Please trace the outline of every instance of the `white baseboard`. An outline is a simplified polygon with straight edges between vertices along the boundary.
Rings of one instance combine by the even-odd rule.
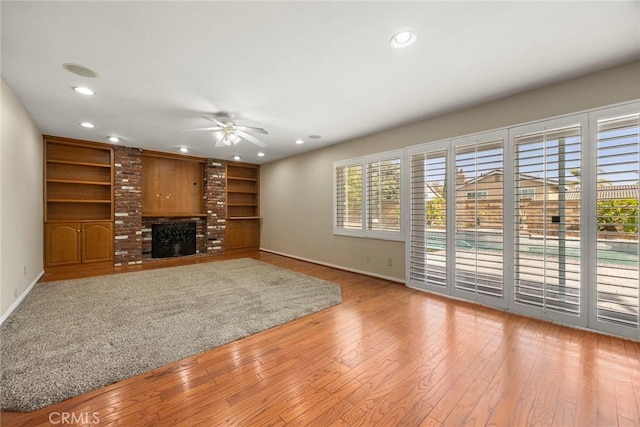
[[[339,265],[324,262],[306,258],[293,255],[264,248],[260,248],[260,251],[271,253],[308,262],[325,266],[337,269],[351,272],[364,275],[378,278],[395,282],[405,285],[405,281],[401,279],[393,277],[378,274],[366,271],[351,268]]]
[[[5,321],[20,304],[32,289],[38,281],[44,274],[44,271],[41,271],[31,284],[29,286],[18,298],[0,318],[0,326]]]

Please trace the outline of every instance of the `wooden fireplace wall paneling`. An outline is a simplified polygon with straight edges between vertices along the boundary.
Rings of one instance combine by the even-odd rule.
[[[204,159],[187,158],[189,159],[175,158],[165,154],[159,155],[144,151],[142,157],[142,216],[181,216],[200,215],[204,214],[203,197],[203,171]]]
[[[112,145],[45,135],[43,139],[45,155],[44,159],[45,245],[45,269],[49,271],[59,268],[113,265],[113,205],[114,155]]]

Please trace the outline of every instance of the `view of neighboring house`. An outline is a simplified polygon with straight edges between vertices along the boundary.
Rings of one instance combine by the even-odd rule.
[[[556,180],[544,179],[530,175],[520,174],[517,181],[519,185],[514,192],[515,200],[518,210],[519,230],[533,235],[557,235],[562,217],[568,237],[572,235],[577,236],[580,229],[580,204],[583,203],[579,181],[569,181],[562,193]],[[494,170],[488,173],[468,179],[459,170],[456,184],[456,229],[477,229],[494,230],[503,228],[503,207],[504,203],[503,170]],[[623,225],[610,223],[606,210],[606,204],[614,204],[618,214],[620,209],[636,209],[636,217],[638,206],[633,204],[633,200],[638,200],[639,184],[613,185],[602,183],[597,186],[597,201],[599,205],[598,222],[602,233],[606,232],[609,239],[637,239],[637,234],[630,233]],[[435,206],[444,202],[442,185],[426,185],[425,192],[431,209],[427,208],[427,215],[432,214],[430,225],[432,229],[444,225],[444,217],[439,218]]]
[[[488,173],[466,180],[463,174],[459,174],[456,190],[456,211],[458,228],[502,229],[504,196],[503,187],[503,170],[494,170]],[[550,180],[546,180],[533,176],[521,174],[518,181],[519,186],[516,190],[519,207],[531,217],[540,211],[533,208],[534,202],[558,200],[558,184]]]
[[[478,177],[469,179],[457,184],[456,191],[456,200],[460,201],[465,200],[469,201],[468,205],[472,204],[476,200],[487,200],[496,199],[502,201],[503,197],[503,170],[494,170]],[[519,200],[541,200],[539,199],[553,200],[557,199],[558,187],[557,182],[552,181],[529,175],[520,174],[519,179],[520,186],[518,190]]]

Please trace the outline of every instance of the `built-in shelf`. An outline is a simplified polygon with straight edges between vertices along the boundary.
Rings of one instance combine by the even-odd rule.
[[[61,164],[72,165],[83,166],[100,167],[107,168],[111,168],[111,165],[109,164],[94,163],[88,162],[73,161],[67,160],[55,160],[49,159],[48,158],[47,163]]]
[[[44,212],[45,228],[45,270],[105,266],[113,265],[113,147],[108,144],[90,142],[44,135],[44,149],[45,147],[44,182],[45,208]]]
[[[259,248],[260,231],[259,194],[259,166],[254,164],[228,162],[226,167],[227,211],[226,243],[227,251],[241,251]]]
[[[238,181],[257,181],[257,178],[240,177],[232,176],[231,177],[227,177],[229,178]]]
[[[111,186],[111,182],[95,181],[82,181],[67,179],[47,179],[48,184],[49,183],[65,183],[70,184],[91,185],[96,185]]]
[[[110,204],[112,200],[93,200],[71,199],[47,199],[47,202],[60,203],[99,203]]]

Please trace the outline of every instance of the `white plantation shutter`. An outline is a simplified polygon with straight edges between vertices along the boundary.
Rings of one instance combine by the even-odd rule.
[[[447,285],[446,263],[447,247],[446,220],[447,216],[446,205],[445,182],[447,163],[446,150],[434,150],[415,153],[410,156],[410,219],[409,280],[413,286],[428,289],[440,288],[445,289]]]
[[[362,165],[357,163],[345,165],[335,167],[335,227],[339,229],[353,229],[358,230],[362,229],[362,201],[363,181],[362,174],[363,170]]]
[[[640,254],[638,250],[639,233],[638,226],[640,222],[639,209],[638,183],[640,167],[640,114],[632,114],[598,120],[597,127],[596,181],[595,186],[597,219],[596,228],[597,237],[596,246],[596,314],[598,322],[637,329],[639,325],[639,287],[640,283],[638,261]]]
[[[366,206],[367,230],[400,232],[401,228],[400,205],[401,187],[400,164],[401,158],[395,158],[370,162],[366,163]]]
[[[503,298],[503,217],[504,181],[503,140],[458,145],[455,150],[456,188],[455,207],[455,227],[456,231],[455,242],[455,290],[474,293],[478,296]],[[476,197],[467,197],[472,192]]]
[[[544,313],[552,312],[565,316],[581,316],[581,216],[582,204],[579,195],[579,179],[581,172],[582,128],[579,124],[552,129],[545,129],[525,134],[516,134],[514,141],[514,215],[515,219],[514,242],[514,301]],[[522,197],[522,188],[536,187],[536,198]]]
[[[640,101],[616,106],[458,138],[425,143],[408,148],[408,240],[405,249],[407,286],[508,309],[518,313],[640,340]]]
[[[402,151],[392,151],[334,163],[334,234],[392,240],[404,240],[402,221],[401,183],[402,167]]]

